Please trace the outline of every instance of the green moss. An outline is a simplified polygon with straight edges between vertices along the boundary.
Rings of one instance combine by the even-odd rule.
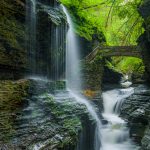
[[[3,65],[18,67],[25,67],[27,62],[26,63],[26,59],[25,40],[25,22],[24,24],[25,16],[25,11],[23,7],[21,7],[18,1],[14,1],[13,3],[7,0],[2,0],[0,7],[0,36],[1,40],[0,47],[0,64]]]
[[[85,106],[77,104],[77,103],[72,102],[72,100],[66,99],[62,101],[64,102],[57,102],[52,96],[48,96],[47,94],[47,98],[49,99],[52,116],[57,123],[58,124],[63,127],[61,129],[59,132],[59,133],[63,138],[63,140],[59,143],[58,147],[62,148],[68,145],[72,145],[76,146],[77,141],[78,139],[78,135],[79,133],[82,129],[82,124],[80,118],[81,120],[82,115],[86,114],[86,111]],[[65,136],[63,135],[65,132]]]
[[[0,109],[3,110],[11,110],[9,111],[16,109],[16,106],[21,104],[23,99],[26,97],[27,97],[28,93],[27,93],[29,86],[29,81],[25,80],[20,80],[15,82],[11,81],[1,81],[0,84]]]
[[[91,62],[83,62],[83,67],[82,65],[83,70],[82,71],[84,74],[84,88],[90,90],[95,90],[93,91],[97,90],[99,91],[101,87],[102,82],[103,70],[103,60],[101,56],[99,55],[97,55],[95,59]]]
[[[119,58],[113,57],[111,62],[109,61],[106,62],[106,64],[109,68],[121,73],[124,74],[132,75],[133,73],[136,76],[142,77],[144,75],[145,69],[142,59],[131,57],[117,57]]]
[[[58,90],[62,90],[66,88],[66,81],[60,80],[58,81],[56,81],[55,84],[55,89]]]
[[[11,81],[0,81],[0,116],[0,133],[2,133],[0,137],[0,140],[4,141],[5,139],[7,142],[7,138],[8,138],[13,135],[14,131],[15,133],[13,126],[13,122],[15,117],[15,113],[20,107],[23,103],[24,98],[28,96],[28,89],[30,84],[29,81],[25,80],[20,80],[15,82]]]

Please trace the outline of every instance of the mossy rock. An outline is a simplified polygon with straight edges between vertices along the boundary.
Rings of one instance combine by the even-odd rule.
[[[28,94],[29,82],[28,80],[24,80],[12,81],[7,80],[5,81],[0,81],[0,109],[3,110],[12,110],[16,109],[16,106],[20,105],[25,97],[27,97]]]
[[[0,137],[0,141],[4,139],[7,140],[14,132],[13,125],[13,121],[15,117],[16,117],[15,112],[23,106],[24,102],[24,100],[28,95],[29,82],[28,80],[10,81],[6,80],[8,81],[0,81],[0,116],[0,131],[1,135]],[[7,131],[9,132],[4,132]]]
[[[0,67],[3,68],[6,66],[8,70],[10,67],[10,70],[14,69],[18,69],[26,68],[27,62],[27,51],[25,47],[25,36],[26,38],[25,29],[25,1],[23,0],[15,0],[12,2],[8,0],[3,0],[1,1],[0,10]],[[1,71],[4,72],[4,70]],[[8,79],[10,78],[5,78]]]

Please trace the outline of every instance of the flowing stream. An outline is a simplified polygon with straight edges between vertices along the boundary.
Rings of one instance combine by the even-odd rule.
[[[134,91],[134,88],[130,87],[131,88],[121,89],[117,89],[108,91],[103,93],[104,109],[103,117],[109,122],[105,125],[103,125],[103,129],[101,130],[102,134],[102,150],[135,150],[139,148],[135,146],[135,145],[131,140],[129,136],[129,130],[127,126],[126,122],[119,117],[119,113],[121,105],[125,98],[129,97]]]

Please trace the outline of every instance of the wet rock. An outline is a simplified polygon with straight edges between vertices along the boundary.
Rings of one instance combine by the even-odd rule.
[[[140,145],[142,150],[149,150],[148,146],[149,144],[148,140],[146,139],[150,138],[149,136],[149,132],[150,116],[150,89],[148,86],[140,85],[139,86],[135,88],[134,94],[133,94],[128,98],[125,100],[121,108],[121,114],[120,114],[124,119],[128,120],[130,129],[130,136]]]
[[[104,68],[104,72],[103,75],[104,73],[103,77],[102,81],[103,79],[103,84],[109,84],[107,83],[112,84],[116,84],[120,83],[121,79],[123,75],[120,73],[108,68],[108,67],[105,66]]]
[[[2,108],[6,105],[9,109],[11,105],[11,101],[13,102],[14,110],[9,110],[9,111],[1,109],[0,118],[0,148],[7,150],[15,150],[32,149],[37,148],[41,150],[53,149],[56,150],[73,150],[77,147],[81,147],[86,150],[91,150],[94,145],[94,135],[93,131],[95,127],[95,122],[89,114],[85,106],[78,103],[76,101],[73,97],[70,97],[68,92],[64,90],[60,91],[64,82],[59,80],[57,83],[48,82],[40,80],[35,80],[31,79],[29,80],[25,80],[13,82],[9,81],[1,84],[4,89],[10,89],[9,94],[14,94],[13,90],[19,90],[21,95],[23,90],[23,95],[14,97],[10,96],[10,102],[7,96],[6,100],[9,102],[3,102],[4,95],[1,99],[0,104],[5,104]],[[19,104],[15,105],[14,101],[19,102]],[[57,88],[58,86],[58,91],[54,92]],[[52,87],[56,85],[56,87]],[[22,105],[20,105],[20,101]]]
[[[101,91],[102,82],[103,72],[103,60],[102,58],[98,56],[98,57],[95,58],[92,62],[88,62],[84,61],[82,62],[82,66],[83,78],[82,76],[83,82],[83,88],[87,90],[96,91]]]
[[[0,79],[4,80],[11,79],[16,80],[24,77],[25,76],[30,74],[32,69],[30,59],[33,60],[34,58],[34,52],[29,50],[30,48],[30,43],[33,39],[33,35],[30,36],[28,32],[30,32],[28,28],[29,23],[31,18],[27,18],[26,13],[26,9],[29,13],[31,11],[25,0],[14,0],[13,2],[9,0],[2,0],[0,7],[0,66]],[[35,71],[40,75],[44,74],[52,78],[52,74],[56,67],[56,63],[55,62],[57,57],[52,53],[54,53],[61,56],[60,57],[64,54],[65,44],[65,37],[67,30],[66,16],[63,12],[61,6],[60,8],[60,3],[55,0],[47,0],[43,1],[38,1],[37,9],[36,32],[36,44],[35,42],[36,56],[38,69]],[[56,36],[56,29],[59,35],[56,39],[60,41],[58,45],[59,49],[59,55],[56,51],[56,44],[54,44],[56,40],[54,37]],[[65,62],[63,61],[58,74],[62,77],[64,72],[64,67]],[[63,36],[64,42],[62,39]]]
[[[150,128],[148,127],[145,132],[145,134],[142,140],[142,145],[144,150],[149,150],[150,148],[150,141],[149,143],[150,139]]]
[[[108,124],[108,121],[106,119],[102,119],[101,121],[103,125],[104,125]]]
[[[43,3],[38,3],[37,13],[43,13],[43,16],[45,12],[45,15],[48,15],[49,22],[53,22],[54,24],[58,26],[59,25],[64,21],[66,21],[66,16],[62,10],[60,9],[62,8],[55,8],[51,7],[48,5],[43,5]]]
[[[150,6],[150,0],[144,0],[142,4],[139,8],[139,12],[143,18],[144,20],[143,26],[145,30],[145,32],[139,37],[138,42],[141,49],[142,54],[143,58],[143,61],[145,65],[146,75],[147,80],[150,81],[149,75],[150,75],[150,50],[149,51],[150,43],[150,35],[149,37],[150,33],[150,12],[149,14]]]
[[[34,58],[33,56],[36,55],[36,75],[45,76],[45,75],[49,78],[55,80],[62,78],[64,78],[65,70],[65,59],[61,57],[65,56],[65,51],[67,26],[66,17],[64,13],[60,4],[55,6],[51,6],[47,4],[42,2],[37,4],[37,17],[36,36],[36,50],[35,54],[30,56]],[[59,70],[58,67],[58,63],[59,65]]]
[[[26,57],[27,52],[25,48],[25,1],[23,0],[14,0],[13,4],[11,1],[7,0],[3,0],[1,1],[0,10],[0,57],[0,73],[1,71],[0,79],[14,79],[20,77],[18,76],[22,76],[25,70],[26,62],[27,62]]]
[[[4,139],[6,137],[10,137],[14,133],[13,124],[13,120],[17,117],[16,112],[20,109],[24,107],[26,105],[28,105],[25,100],[26,97],[28,97],[29,82],[28,80],[10,81],[6,80],[8,81],[0,81],[0,117],[0,131],[1,135],[0,137],[0,141]]]

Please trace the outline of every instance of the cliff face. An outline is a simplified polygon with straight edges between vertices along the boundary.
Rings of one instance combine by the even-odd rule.
[[[121,116],[129,121],[130,131],[130,136],[141,146],[141,150],[149,150],[150,148],[149,140],[150,138],[150,109],[149,111],[150,105],[150,90],[148,86],[144,86],[142,85],[135,88],[135,91],[133,95],[126,99],[122,106],[121,111]],[[139,12],[143,18],[144,20],[143,26],[145,30],[145,32],[139,37],[138,41],[141,48],[143,57],[143,61],[145,65],[146,73],[146,78],[149,82],[150,81],[150,77],[149,79],[150,73],[150,0],[144,0],[142,5],[139,8]]]
[[[25,48],[25,1],[23,0],[14,0],[13,2],[9,0],[3,0],[1,1],[0,10],[0,73],[1,71],[0,77],[1,79],[10,78],[16,78],[21,70],[25,68],[27,60],[26,59],[26,54],[27,52]]]
[[[144,85],[139,85],[141,86],[136,87],[133,95],[126,99],[122,106],[121,111],[121,117],[126,118],[124,119],[128,120],[130,129],[130,136],[141,146],[141,150],[149,150],[150,148],[149,137],[150,139],[150,109],[149,111],[150,103],[150,88]]]
[[[33,74],[33,68],[35,74],[43,75],[44,74],[50,78],[52,78],[52,71],[55,76],[55,74],[53,71],[57,68],[56,61],[61,60],[64,53],[65,47],[65,38],[67,27],[66,18],[59,3],[54,0],[43,0],[45,1],[36,0],[36,23],[34,29],[31,23],[32,18],[27,18],[29,13],[31,13],[31,7],[33,7],[32,1],[18,0],[14,0],[13,2],[9,0],[2,0],[0,7],[0,70],[1,74],[0,75],[0,79],[16,79],[21,78],[26,75],[32,72]],[[64,60],[62,63],[58,62],[57,64],[60,64],[60,70],[57,74],[61,77],[64,71]],[[35,36],[36,41],[33,40]],[[34,63],[34,68],[32,67]],[[35,30],[35,33],[32,31]],[[35,45],[33,49],[34,43]]]
[[[36,43],[35,49],[35,53],[29,55],[30,58],[31,56],[31,59],[35,59],[36,65],[36,66],[31,67],[32,65],[32,61],[28,64],[31,66],[29,66],[31,70],[35,67],[34,73],[37,75],[47,76],[48,78],[56,80],[60,78],[64,78],[65,66],[65,56],[66,42],[67,24],[66,17],[60,5],[57,1],[53,0],[49,0],[51,1],[41,1],[43,2],[37,1],[37,5],[36,24],[36,40],[35,45]]]
[[[149,12],[150,8],[150,0],[144,0],[143,4],[140,6],[139,11],[144,20],[144,24],[143,24],[145,31],[143,34],[143,35],[140,36],[139,41],[139,46],[140,46],[142,50],[143,60],[145,64],[146,68],[145,67],[146,71],[147,80],[150,81],[150,77],[149,79],[150,73],[150,10]]]
[[[63,74],[65,69],[65,38],[67,27],[66,18],[59,3],[55,0],[36,0],[36,19],[32,16],[31,11],[35,0],[12,0],[2,0],[0,6],[0,111],[0,149],[11,150],[36,149],[45,150],[49,149],[62,150],[72,150],[76,149],[89,150],[93,149],[94,141],[94,134],[93,129],[95,126],[94,120],[89,115],[86,107],[78,103],[64,91],[64,82],[59,81],[55,82],[50,82],[46,80],[22,80],[12,81],[12,79],[18,79],[30,74],[43,75],[51,79],[57,79],[64,75]],[[62,90],[66,95],[64,98],[56,92]],[[32,23],[33,19],[37,21]]]

